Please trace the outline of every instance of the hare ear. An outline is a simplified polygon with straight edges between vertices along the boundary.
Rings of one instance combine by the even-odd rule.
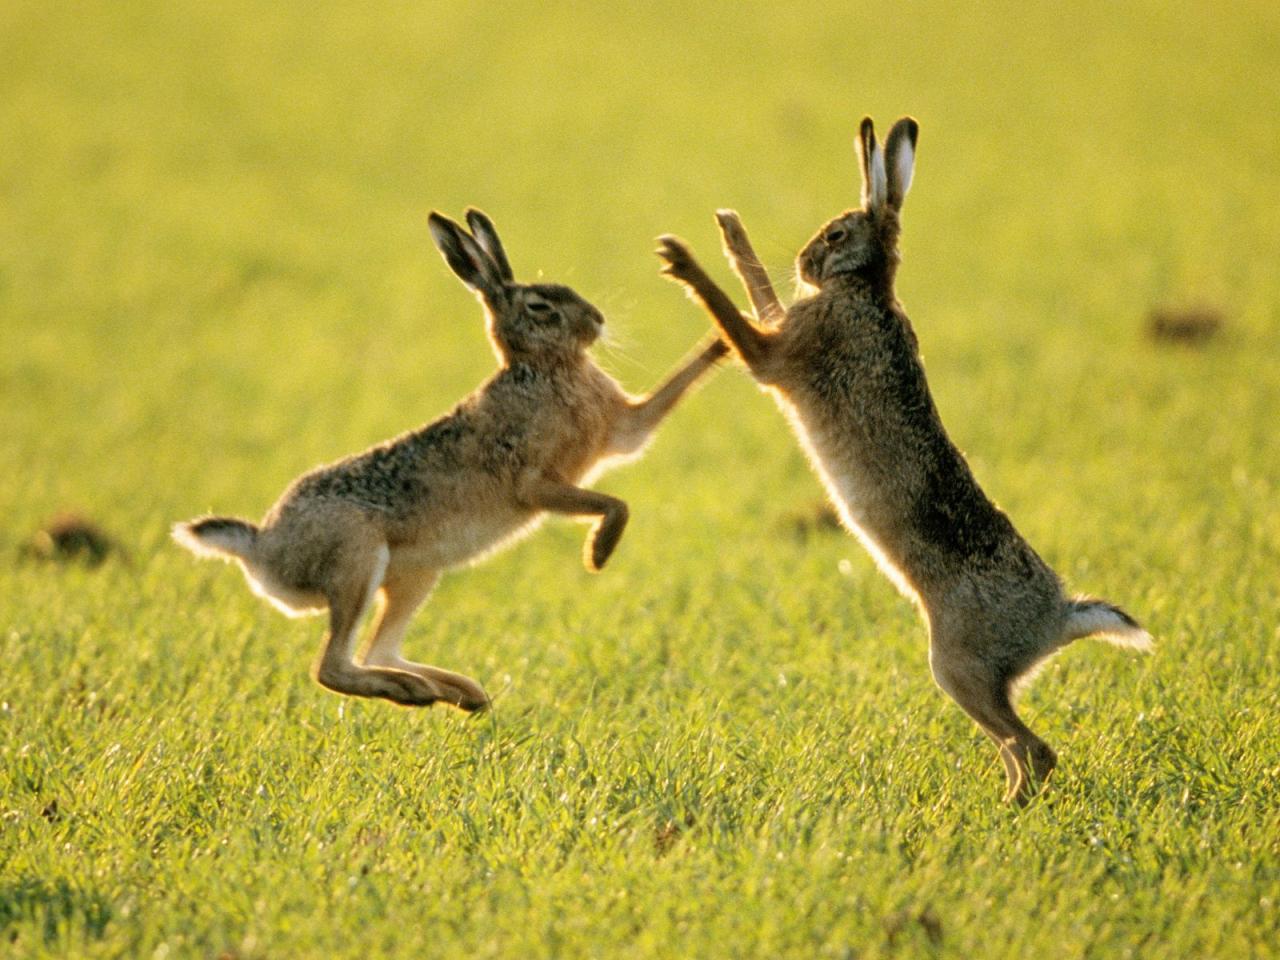
[[[494,225],[488,216],[476,208],[469,208],[465,213],[466,221],[475,239],[494,262],[502,279],[507,282],[514,282],[512,269]]]
[[[873,123],[870,117],[864,117],[860,125],[858,140],[858,149],[862,178],[861,202],[865,209],[873,209],[884,204],[887,194],[884,157],[876,141]]]
[[[875,139],[873,122],[870,117],[864,117],[861,122],[856,142],[856,146],[861,174],[861,188],[860,199],[864,208],[868,206],[871,198],[872,164],[872,156],[875,150]]]
[[[432,211],[428,219],[433,240],[452,270],[467,287],[480,293],[493,304],[501,298],[504,283],[497,266],[471,235],[454,221],[436,211]]]
[[[885,149],[888,165],[887,199],[890,205],[896,209],[900,209],[912,182],[915,158],[915,148],[918,138],[918,124],[912,117],[903,117],[894,124],[886,140]]]

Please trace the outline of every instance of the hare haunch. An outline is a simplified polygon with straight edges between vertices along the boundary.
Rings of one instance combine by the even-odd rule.
[[[473,561],[530,530],[546,512],[596,518],[584,550],[587,568],[599,571],[616,547],[629,515],[620,499],[577,486],[609,458],[636,454],[680,398],[728,350],[719,339],[703,347],[650,396],[633,400],[586,353],[603,329],[603,315],[569,288],[551,284],[517,284],[491,221],[476,209],[467,211],[470,232],[436,212],[429,217],[430,232],[449,266],[482,302],[500,370],[447,415],[426,426],[334,464],[313,470],[295,481],[258,526],[235,518],[207,517],[176,525],[174,539],[194,552],[239,561],[253,589],[291,616],[329,609],[330,628],[314,670],[316,681],[337,692],[423,706],[441,701],[472,711],[489,703],[482,686],[468,677],[401,658],[401,641],[409,621],[443,571]],[[368,640],[357,654],[355,636],[363,614],[376,596],[380,608]]]
[[[868,118],[861,125],[862,208],[845,212],[824,225],[797,256],[798,275],[813,291],[786,308],[780,304],[739,220],[731,210],[717,213],[726,253],[746,289],[759,325],[742,314],[673,236],[660,238],[664,270],[701,302],[756,380],[776,396],[845,522],[901,590],[920,605],[930,634],[929,662],[936,681],[997,744],[1009,779],[1006,799],[1025,803],[1056,765],[1055,752],[1020,720],[1011,703],[1013,689],[1040,661],[1076,638],[1097,635],[1134,648],[1149,649],[1152,639],[1128,614],[1103,600],[1065,597],[1061,581],[980,489],[965,460],[945,432],[928,389],[915,334],[894,293],[900,210],[911,181],[918,126],[906,117],[893,125],[882,152]]]

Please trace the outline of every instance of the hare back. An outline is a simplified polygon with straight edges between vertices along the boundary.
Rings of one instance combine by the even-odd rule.
[[[420,429],[299,477],[269,512],[263,523],[264,549],[275,552],[275,565],[286,563],[284,553],[296,555],[288,564],[300,571],[285,581],[298,585],[310,583],[323,558],[347,543],[372,536],[391,547],[394,558],[438,568],[457,566],[483,556],[516,535],[528,531],[539,513],[522,497],[522,484],[531,476],[551,476],[573,484],[594,467],[606,451],[612,426],[627,401],[618,386],[590,363],[577,368],[542,371],[515,365],[503,369],[450,413]]]

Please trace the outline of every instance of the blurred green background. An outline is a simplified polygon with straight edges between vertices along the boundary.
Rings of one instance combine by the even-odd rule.
[[[1280,638],[1274,617],[1280,538],[1275,420],[1280,404],[1280,7],[1272,3],[311,4],[7,3],[0,7],[0,628],[0,939],[20,955],[288,956],[399,953],[568,956],[1187,955],[1264,956],[1278,933]],[[166,542],[170,523],[208,510],[258,517],[295,474],[438,416],[493,369],[477,306],[431,248],[425,214],[479,205],[495,218],[519,276],[569,283],[607,312],[612,342],[596,355],[630,390],[646,390],[706,329],[704,317],[658,276],[652,238],[678,232],[725,283],[711,211],[736,207],[780,285],[807,236],[857,198],[856,121],[908,113],[922,123],[898,289],[919,336],[943,419],[987,488],[1071,585],[1124,603],[1158,635],[1159,653],[1146,660],[1083,644],[1053,662],[1025,701],[1028,717],[1064,757],[1051,800],[1018,817],[998,807],[995,755],[927,677],[923,628],[852,540],[813,521],[822,495],[780,417],[739,371],[727,369],[676,413],[647,457],[599,482],[630,502],[634,517],[618,554],[598,579],[578,569],[579,528],[561,521],[480,568],[447,578],[409,632],[408,653],[479,677],[500,699],[484,722],[332,698],[305,677],[322,627],[278,618],[225,567],[196,563]],[[79,509],[116,538],[123,551],[98,569],[33,561],[21,549],[38,526],[62,509]],[[1195,307],[1221,315],[1221,332],[1200,347],[1155,342],[1145,330],[1151,309]]]

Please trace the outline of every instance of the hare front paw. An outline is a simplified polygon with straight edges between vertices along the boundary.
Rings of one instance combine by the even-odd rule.
[[[619,502],[618,506],[598,522],[593,528],[590,536],[584,545],[584,559],[587,569],[591,572],[599,572],[613,553],[624,531],[628,518],[628,512],[625,504]]]
[[[714,362],[727,356],[730,352],[730,347],[723,339],[716,339],[707,346],[703,354],[707,360]]]
[[[716,219],[721,231],[723,246],[728,253],[737,256],[744,256],[750,251],[750,244],[743,225],[736,211],[725,209],[716,211]]]
[[[658,238],[658,246],[655,252],[665,262],[660,273],[687,285],[692,285],[705,275],[687,247],[682,241],[671,235],[664,235]]]

